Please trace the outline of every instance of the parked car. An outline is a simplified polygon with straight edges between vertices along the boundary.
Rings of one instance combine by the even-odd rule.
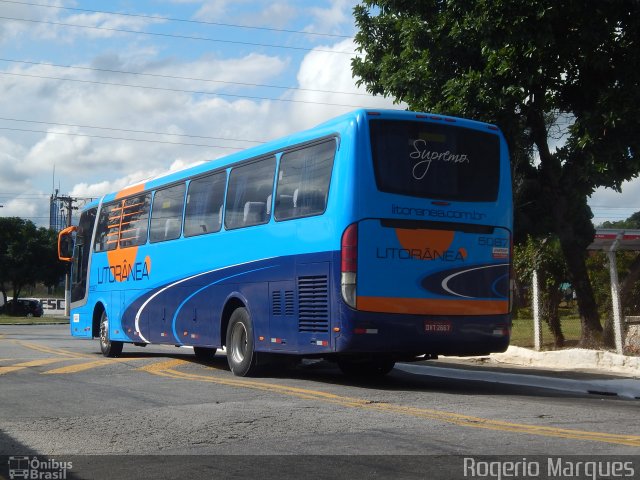
[[[7,301],[7,302],[2,308],[2,314],[31,317],[39,317],[43,315],[43,305],[41,301],[37,299],[27,298],[20,298],[16,300],[12,299]]]

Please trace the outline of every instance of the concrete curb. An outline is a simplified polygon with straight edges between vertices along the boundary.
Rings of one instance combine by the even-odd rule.
[[[596,370],[604,372],[619,373],[640,378],[640,357],[625,356],[607,351],[580,349],[572,349],[553,351],[539,352],[511,345],[506,352],[491,354],[489,358],[491,362],[566,370]]]

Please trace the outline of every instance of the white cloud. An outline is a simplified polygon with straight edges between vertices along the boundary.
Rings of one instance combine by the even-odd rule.
[[[53,8],[36,8],[32,5],[13,3],[6,3],[2,2],[0,5],[0,16],[7,18],[0,23],[0,42],[5,42],[14,40],[23,41],[25,36],[29,38],[45,35],[50,35],[46,32],[50,29],[51,25],[40,24],[22,20],[49,21],[56,20],[60,10]],[[61,6],[63,1],[57,0],[49,2],[50,5]],[[13,18],[18,20],[9,20]]]
[[[296,18],[298,11],[296,7],[286,2],[267,2],[267,5],[255,12],[247,18],[244,24],[258,26],[268,26],[271,28],[283,28],[289,24],[292,20]]]
[[[85,156],[91,151],[91,143],[89,138],[73,135],[79,132],[79,129],[74,127],[58,127],[55,129],[50,129],[46,136],[35,144],[26,155],[21,163],[21,167],[27,171],[32,171],[35,169],[51,169],[55,164],[59,165],[61,173],[71,173],[78,167],[77,158]]]
[[[194,16],[195,19],[205,21],[213,21],[215,20],[220,21],[221,18],[227,14],[228,6],[243,1],[241,0],[205,0],[201,2],[193,2],[196,3],[201,3],[202,5],[198,10]]]
[[[187,0],[178,0],[178,2],[202,4],[192,18],[199,20],[233,24],[240,24],[252,26],[267,26],[271,28],[277,28],[281,27],[294,17],[297,8],[288,1],[260,0],[209,0],[194,2]]]
[[[146,73],[165,75],[176,75],[176,71],[181,72],[180,76],[196,79],[210,80],[208,82],[179,80],[174,80],[175,84],[181,86],[178,88],[194,89],[210,91],[225,88],[229,88],[229,84],[236,83],[258,84],[264,82],[268,79],[283,72],[288,64],[288,60],[278,57],[255,53],[252,53],[239,58],[223,59],[206,57],[190,62],[175,62],[171,64],[155,67],[151,65]]]
[[[25,4],[0,3],[0,16],[7,18],[13,18],[17,20],[5,20],[0,23],[0,40],[12,40],[22,37],[22,39],[55,40],[68,43],[74,41],[78,38],[109,38],[119,35],[129,35],[129,34],[113,30],[124,30],[143,31],[148,26],[166,22],[159,18],[140,17],[99,13],[80,13],[67,15],[67,11],[62,8],[50,8]],[[52,6],[63,7],[66,2],[58,0],[47,3]],[[84,26],[101,28],[81,28]],[[68,25],[79,25],[74,27]]]
[[[304,102],[330,104],[334,106],[316,106],[296,109],[297,121],[307,126],[312,126],[335,115],[361,107],[402,109],[406,107],[402,104],[394,105],[392,100],[387,98],[370,96],[363,87],[357,87],[355,80],[352,76],[350,62],[352,56],[336,52],[354,51],[354,43],[352,39],[348,39],[331,46],[321,46],[307,54],[302,62],[297,76],[299,88],[304,90],[294,92],[293,99]]]
[[[13,217],[11,216],[21,217],[26,219],[30,219],[35,223],[39,225],[48,224],[48,202],[45,196],[40,197],[43,201],[36,201],[30,196],[25,196],[23,197],[16,197],[6,202],[2,202],[2,216]],[[47,208],[46,210],[41,207],[46,204]]]
[[[313,23],[307,26],[305,30],[316,32],[338,34],[343,32],[345,26],[351,26],[353,23],[353,17],[352,13],[353,9],[358,2],[357,0],[329,0],[329,4],[328,8],[314,7],[309,9],[314,19]]]
[[[24,154],[24,149],[21,145],[17,144],[5,137],[0,137],[0,192],[10,192],[14,190],[16,184],[22,184],[28,180],[28,172],[21,168],[20,161]],[[6,210],[1,213],[5,214]]]
[[[606,221],[613,221],[624,220],[636,212],[640,211],[640,179],[638,178],[625,182],[623,182],[621,192],[605,188],[598,188],[590,198],[589,203],[592,209],[594,216],[593,221],[596,225],[601,224]]]

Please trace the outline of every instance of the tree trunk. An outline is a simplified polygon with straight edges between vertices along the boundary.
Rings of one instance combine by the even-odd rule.
[[[597,306],[585,263],[584,249],[578,245],[566,238],[561,238],[561,244],[570,274],[574,290],[576,291],[578,308],[581,320],[582,334],[579,346],[586,348],[597,348],[602,346],[602,327],[600,323],[599,315]]]
[[[542,314],[554,338],[554,348],[562,348],[564,345],[565,339],[561,329],[559,314],[559,305],[562,298],[562,293],[556,286],[555,288],[551,287],[543,296]]]
[[[602,328],[585,262],[586,250],[586,245],[580,244],[586,239],[577,237],[577,232],[583,230],[581,222],[586,220],[574,214],[580,209],[569,208],[578,206],[578,202],[583,201],[586,206],[586,197],[578,199],[572,190],[571,185],[562,184],[563,166],[558,157],[550,152],[548,141],[548,134],[543,113],[544,109],[544,92],[536,92],[534,97],[536,100],[527,116],[527,122],[531,128],[531,135],[539,153],[541,164],[540,168],[546,196],[550,201],[549,207],[553,220],[553,229],[555,234],[559,238],[577,298],[578,307],[581,319],[582,332],[580,346],[587,348],[601,347]]]
[[[21,291],[23,286],[15,283],[12,284],[13,292],[13,299],[16,300],[20,297]],[[15,300],[14,302],[14,307],[15,305]]]

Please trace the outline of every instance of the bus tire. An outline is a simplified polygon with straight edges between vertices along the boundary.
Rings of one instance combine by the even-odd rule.
[[[371,357],[360,358],[356,357],[340,357],[337,361],[339,367],[343,374],[352,377],[365,377],[370,378],[383,376],[387,374],[394,368],[396,361],[392,357],[384,356],[375,356]]]
[[[216,352],[216,348],[200,347],[194,347],[194,353],[197,360],[205,362],[210,362],[214,359]]]
[[[101,353],[106,357],[116,357],[120,355],[123,349],[123,342],[110,340],[109,335],[109,323],[106,311],[103,311],[100,321],[100,334],[99,338]]]
[[[257,356],[254,347],[254,340],[252,324],[249,313],[246,308],[238,308],[231,314],[226,336],[226,341],[227,359],[230,369],[235,376],[249,376],[257,372]]]

